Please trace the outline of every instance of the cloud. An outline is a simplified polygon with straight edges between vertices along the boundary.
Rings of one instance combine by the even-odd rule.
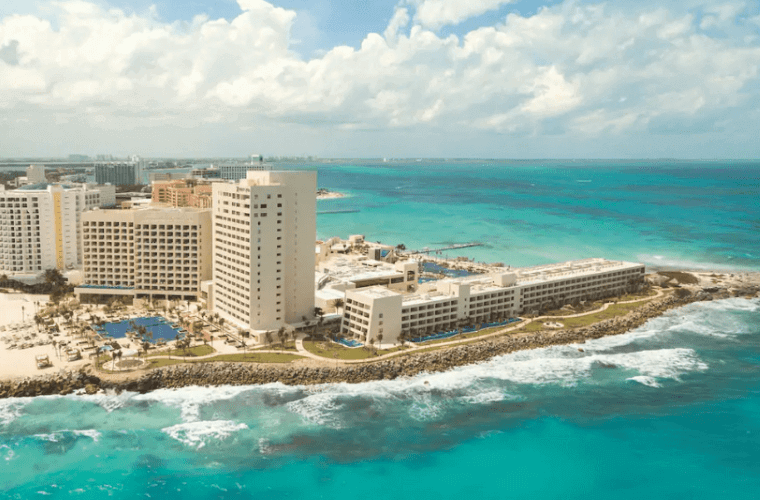
[[[7,120],[29,119],[31,124],[77,122],[102,130],[162,125],[189,129],[203,124],[249,130],[263,123],[278,130],[318,134],[420,129],[443,134],[453,143],[466,134],[510,134],[516,137],[566,136],[580,143],[628,133],[670,133],[679,126],[704,133],[714,122],[717,130],[729,130],[733,121],[743,134],[757,130],[746,111],[758,109],[760,44],[752,12],[734,2],[718,3],[684,12],[678,9],[609,3],[586,5],[573,0],[542,9],[532,15],[508,14],[500,24],[473,29],[462,36],[443,36],[428,28],[460,19],[497,2],[474,2],[457,10],[443,9],[447,2],[437,2],[439,15],[420,22],[423,6],[435,4],[430,0],[396,9],[383,34],[369,33],[359,47],[337,46],[309,60],[296,52],[290,33],[297,13],[260,0],[239,0],[242,13],[230,21],[199,16],[189,22],[166,23],[149,14],[128,13],[99,4],[78,0],[48,4],[50,15],[11,15],[0,18],[0,109]],[[719,34],[704,30],[705,19],[712,15],[718,20]],[[2,132],[22,134],[22,128]]]
[[[465,1],[457,0],[422,0],[417,6],[414,21],[427,28],[436,29],[448,25],[455,25],[469,18],[483,14],[489,11],[497,9],[503,5],[508,3],[512,3],[516,0],[469,0]]]

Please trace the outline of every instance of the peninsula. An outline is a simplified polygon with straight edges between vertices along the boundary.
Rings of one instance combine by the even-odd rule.
[[[289,384],[390,379],[480,361],[504,352],[586,340],[624,332],[674,307],[697,301],[733,296],[754,297],[760,288],[759,274],[661,272],[647,274],[644,264],[596,257],[527,267],[475,263],[462,256],[450,262],[435,255],[442,248],[414,250],[367,240],[361,234],[315,241],[317,197],[334,194],[318,187],[316,171],[272,171],[267,163],[234,164],[219,170],[217,179],[157,179],[152,182],[151,199],[116,207],[111,183],[133,182],[140,165],[104,164],[98,169],[106,186],[32,182],[46,179],[44,168],[29,167],[25,185],[13,190],[0,189],[0,216],[12,226],[0,238],[0,285],[0,381],[0,397],[69,393],[82,389],[146,390],[196,384],[246,384],[278,381]],[[477,242],[449,242],[443,249],[477,247]]]

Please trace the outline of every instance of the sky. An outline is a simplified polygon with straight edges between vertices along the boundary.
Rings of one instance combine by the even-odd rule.
[[[628,158],[757,159],[760,152],[760,1],[683,1],[387,0],[0,0],[0,158],[106,154],[157,157],[243,157],[250,154],[337,157],[536,158]]]

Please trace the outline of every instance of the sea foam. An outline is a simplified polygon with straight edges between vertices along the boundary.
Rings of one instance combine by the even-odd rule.
[[[10,399],[0,400],[0,426],[6,426],[20,417],[23,409],[32,400],[29,398],[8,398]]]
[[[248,428],[247,424],[226,420],[216,420],[214,421],[196,421],[179,424],[161,429],[164,433],[190,447],[198,449],[202,448],[207,445],[210,441],[216,440],[217,441],[226,439],[235,432]]]

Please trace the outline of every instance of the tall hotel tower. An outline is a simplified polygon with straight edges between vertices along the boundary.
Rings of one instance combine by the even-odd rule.
[[[233,324],[243,329],[248,329],[258,343],[263,343],[265,331],[275,331],[286,324],[302,322],[303,317],[312,318],[314,307],[314,252],[316,236],[316,172],[290,171],[249,171],[246,178],[236,183],[213,183],[213,310]]]

